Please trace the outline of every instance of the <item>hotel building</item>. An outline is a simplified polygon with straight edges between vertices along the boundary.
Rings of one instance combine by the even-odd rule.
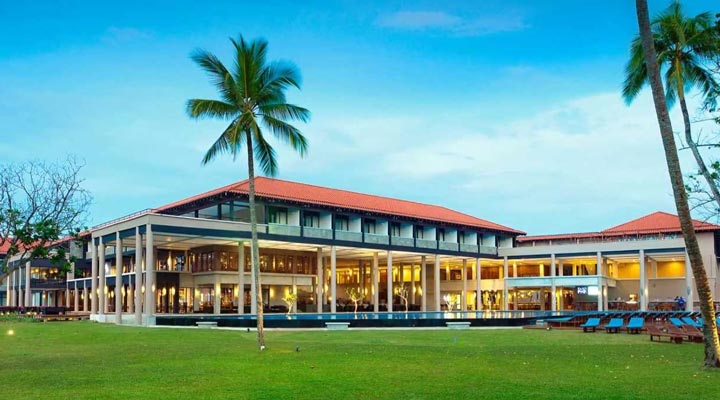
[[[256,178],[261,287],[255,287],[250,266],[250,232],[247,181],[238,182],[155,209],[150,209],[93,227],[82,246],[69,241],[70,251],[78,257],[72,272],[63,277],[43,259],[13,264],[1,280],[0,303],[8,307],[63,306],[73,311],[90,313],[95,320],[122,323],[154,324],[156,314],[256,314],[255,293],[261,289],[267,313],[286,311],[288,293],[297,294],[292,307],[300,313],[330,313],[355,311],[351,293],[360,293],[359,311],[438,311],[450,308],[462,310],[664,310],[677,308],[676,297],[688,299],[686,309],[692,310],[697,300],[677,216],[659,212],[598,232],[527,237],[524,232],[442,207],[268,178]],[[694,221],[713,294],[718,292],[717,269],[718,225]]]

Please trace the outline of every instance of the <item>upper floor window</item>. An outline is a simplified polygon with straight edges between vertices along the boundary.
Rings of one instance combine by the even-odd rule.
[[[346,216],[340,215],[336,215],[334,221],[334,229],[336,230],[345,231],[349,231],[349,218]]]
[[[415,229],[415,238],[418,239],[424,239],[424,227],[422,226],[416,226]]]
[[[307,227],[318,228],[320,227],[319,218],[319,213],[315,212],[306,211],[303,215],[303,226]]]
[[[365,219],[363,223],[363,231],[364,233],[375,234],[376,232],[376,221],[373,219]]]
[[[438,229],[437,230],[437,240],[440,241],[445,241],[446,236],[445,234],[445,230],[444,228],[440,228]]]
[[[219,217],[219,210],[220,212],[218,205],[214,205],[212,206],[198,210],[198,218],[211,219],[218,219]]]
[[[394,222],[390,224],[390,232],[391,236],[396,237],[400,237],[401,235],[401,227],[400,223]]]
[[[276,224],[288,224],[288,212],[287,208],[275,207],[269,207],[268,212],[268,222]]]

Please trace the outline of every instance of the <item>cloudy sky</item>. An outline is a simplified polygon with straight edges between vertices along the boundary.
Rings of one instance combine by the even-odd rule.
[[[673,211],[673,202],[649,92],[627,107],[619,96],[629,42],[637,31],[633,2],[620,0],[591,4],[574,1],[489,1],[477,2],[455,1],[219,2],[124,2],[109,6],[94,2],[0,2],[0,160],[7,162],[35,159],[57,159],[70,152],[84,158],[86,186],[95,195],[89,223],[93,225],[245,178],[245,161],[220,160],[203,168],[199,160],[224,127],[217,121],[191,121],[183,111],[186,99],[214,97],[213,88],[188,55],[195,47],[207,48],[229,63],[229,36],[264,37],[270,41],[270,57],[293,60],[303,72],[303,89],[289,94],[290,100],[313,111],[311,123],[300,126],[310,141],[310,154],[305,160],[279,147],[280,178],[438,204],[535,234],[599,230],[657,210]],[[690,14],[712,9],[713,1],[694,1],[686,7]],[[649,1],[653,14],[667,5],[668,1]]]

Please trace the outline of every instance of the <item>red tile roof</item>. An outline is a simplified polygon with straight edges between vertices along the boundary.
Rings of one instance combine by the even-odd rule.
[[[335,189],[265,177],[256,177],[255,182],[256,195],[260,197],[357,210],[409,217],[488,229],[516,234],[524,234],[524,232],[439,206],[431,205],[385,197],[365,194],[345,190]],[[245,180],[194,196],[159,208],[159,210],[165,210],[197,200],[226,192],[237,194],[248,194],[248,180]]]
[[[5,255],[9,249],[10,245],[11,244],[7,242],[2,245],[0,245],[0,255]]]
[[[579,233],[519,237],[518,241],[523,242],[568,239],[598,238],[631,235],[636,235],[666,233],[681,233],[679,217],[676,215],[664,212],[658,211],[630,221],[612,227],[599,232]],[[695,230],[700,232],[720,230],[720,225],[713,224],[697,220],[693,220]]]

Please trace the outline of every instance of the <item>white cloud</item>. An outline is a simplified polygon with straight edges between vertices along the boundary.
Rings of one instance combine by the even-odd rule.
[[[429,30],[445,31],[464,36],[478,36],[496,33],[522,30],[529,27],[521,16],[510,14],[464,18],[442,11],[400,11],[381,15],[376,19],[376,24],[381,27],[412,31]]]

